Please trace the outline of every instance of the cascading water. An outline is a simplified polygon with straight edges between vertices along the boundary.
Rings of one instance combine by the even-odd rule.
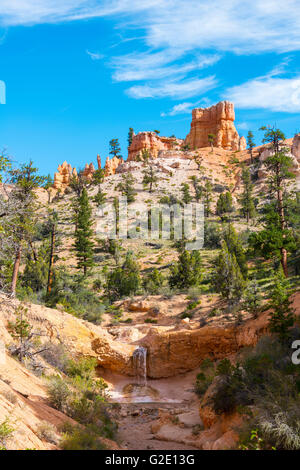
[[[147,349],[141,346],[139,346],[133,353],[133,364],[136,377],[139,385],[146,386],[147,384]]]

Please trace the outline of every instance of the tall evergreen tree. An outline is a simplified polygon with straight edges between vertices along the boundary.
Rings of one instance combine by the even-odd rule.
[[[244,278],[246,278],[248,270],[247,263],[246,253],[242,245],[239,235],[232,224],[227,224],[223,230],[223,238],[226,243],[228,249],[230,253],[234,255]]]
[[[251,164],[253,163],[253,148],[255,147],[254,136],[252,132],[253,131],[249,131],[247,135],[247,143],[250,154]]]
[[[268,173],[268,183],[269,191],[268,198],[263,208],[264,216],[262,220],[264,227],[262,231],[251,235],[250,241],[252,245],[256,250],[260,250],[264,256],[272,256],[276,257],[278,252],[280,253],[280,260],[285,276],[288,277],[288,271],[287,258],[288,252],[294,250],[293,235],[288,225],[287,212],[287,208],[284,203],[284,199],[285,195],[289,189],[291,181],[296,177],[290,170],[293,165],[293,161],[288,152],[287,148],[283,143],[285,136],[279,129],[262,127],[261,129],[265,131],[263,142],[270,144],[272,153],[265,161],[265,166]]]
[[[145,170],[143,170],[144,177],[143,178],[142,182],[145,188],[148,188],[149,186],[149,191],[151,194],[153,190],[153,186],[156,186],[158,181],[158,177],[156,173],[155,169],[153,165],[149,164]]]
[[[254,186],[251,182],[251,175],[249,169],[244,167],[242,171],[243,192],[239,200],[241,206],[241,210],[243,215],[246,219],[248,224],[250,219],[254,219],[256,213],[253,195],[253,190]]]
[[[120,159],[122,158],[120,145],[118,139],[112,139],[109,143],[109,145],[110,149],[109,154]]]
[[[206,180],[204,185],[203,188],[203,199],[204,207],[205,217],[209,217],[211,214],[211,204],[213,199],[212,198],[212,183],[208,180]]]
[[[221,251],[215,263],[215,267],[213,275],[213,283],[217,291],[221,293],[222,297],[228,300],[231,304],[235,304],[239,302],[242,296],[245,285],[245,282],[234,254],[230,252],[225,241],[223,241]]]
[[[189,204],[192,200],[193,199],[190,193],[189,186],[189,184],[187,183],[183,183],[181,184],[182,200],[184,204]]]
[[[127,197],[127,202],[130,203],[134,202],[136,193],[134,187],[134,181],[133,177],[131,173],[126,173],[122,175],[122,179],[120,183],[119,183],[117,187],[121,191],[122,195]]]
[[[253,279],[253,280],[249,282],[244,292],[243,301],[243,308],[253,316],[253,318],[257,318],[260,311],[261,311],[262,305],[262,296],[256,279]]]
[[[84,188],[81,195],[78,200],[75,207],[75,239],[74,248],[77,260],[77,269],[83,269],[84,276],[88,274],[88,269],[94,265],[93,258],[93,250],[94,246],[93,237],[94,233],[93,228],[92,209],[90,205],[87,190]]]
[[[131,146],[134,134],[134,130],[131,126],[129,129],[128,136],[128,147],[130,147]]]
[[[106,199],[106,195],[107,194],[102,191],[102,184],[104,180],[105,173],[104,169],[99,169],[94,172],[93,177],[92,183],[96,186],[98,187],[98,191],[93,200],[97,205],[99,207],[105,203]]]
[[[216,210],[217,215],[221,216],[223,220],[223,216],[227,215],[232,212],[234,211],[233,201],[231,193],[228,191],[224,193],[221,193],[217,201]]]
[[[271,292],[270,300],[266,306],[266,308],[271,310],[269,323],[271,332],[278,334],[281,342],[284,343],[287,338],[289,328],[293,326],[295,319],[294,310],[292,307],[291,293],[289,289],[289,282],[285,278],[282,268],[281,267],[275,277],[273,288]]]
[[[37,208],[37,198],[35,192],[36,188],[43,185],[45,181],[45,178],[38,175],[38,169],[33,166],[33,162],[31,161],[27,164],[21,165],[20,168],[10,170],[11,181],[14,185],[12,196],[18,205],[18,210],[14,222],[13,236],[15,243],[15,251],[14,264],[11,285],[11,294],[14,296],[16,292],[17,281],[21,262],[22,253],[24,242],[30,242],[35,225],[36,220],[35,219]]]

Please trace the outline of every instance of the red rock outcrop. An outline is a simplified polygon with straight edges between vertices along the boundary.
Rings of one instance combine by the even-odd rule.
[[[162,137],[158,135],[154,132],[141,132],[133,136],[131,145],[128,149],[128,157],[127,161],[132,161],[137,160],[142,158],[142,154],[143,150],[148,150],[153,158],[157,158],[159,151],[164,150],[176,150],[182,146],[183,140],[179,139],[175,137]]]
[[[213,134],[216,136],[214,146],[228,150],[238,151],[239,150],[245,150],[246,146],[246,142],[244,138],[240,138],[234,124],[235,117],[234,104],[227,101],[223,101],[211,107],[207,108],[195,108],[192,112],[192,120],[190,132],[186,138],[185,143],[189,145],[191,149],[195,149],[203,147],[209,147],[208,135]]]

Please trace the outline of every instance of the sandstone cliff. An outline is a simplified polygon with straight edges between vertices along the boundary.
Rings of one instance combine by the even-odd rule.
[[[238,151],[239,150],[245,150],[246,146],[246,142],[244,138],[240,138],[234,124],[235,117],[234,104],[227,101],[223,101],[209,108],[195,108],[192,112],[192,120],[190,132],[186,138],[185,142],[189,145],[191,149],[195,149],[203,147],[209,147],[208,135],[213,134],[216,136],[214,146],[228,150]]]

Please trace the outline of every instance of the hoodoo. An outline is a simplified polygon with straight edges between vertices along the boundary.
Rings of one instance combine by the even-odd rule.
[[[246,149],[246,142],[244,138],[240,138],[234,124],[235,117],[234,104],[227,101],[222,101],[215,105],[208,108],[195,108],[192,112],[192,120],[190,133],[187,136],[185,142],[191,149],[195,149],[210,146],[209,139],[209,134],[213,134],[215,137],[215,147],[236,151]]]

